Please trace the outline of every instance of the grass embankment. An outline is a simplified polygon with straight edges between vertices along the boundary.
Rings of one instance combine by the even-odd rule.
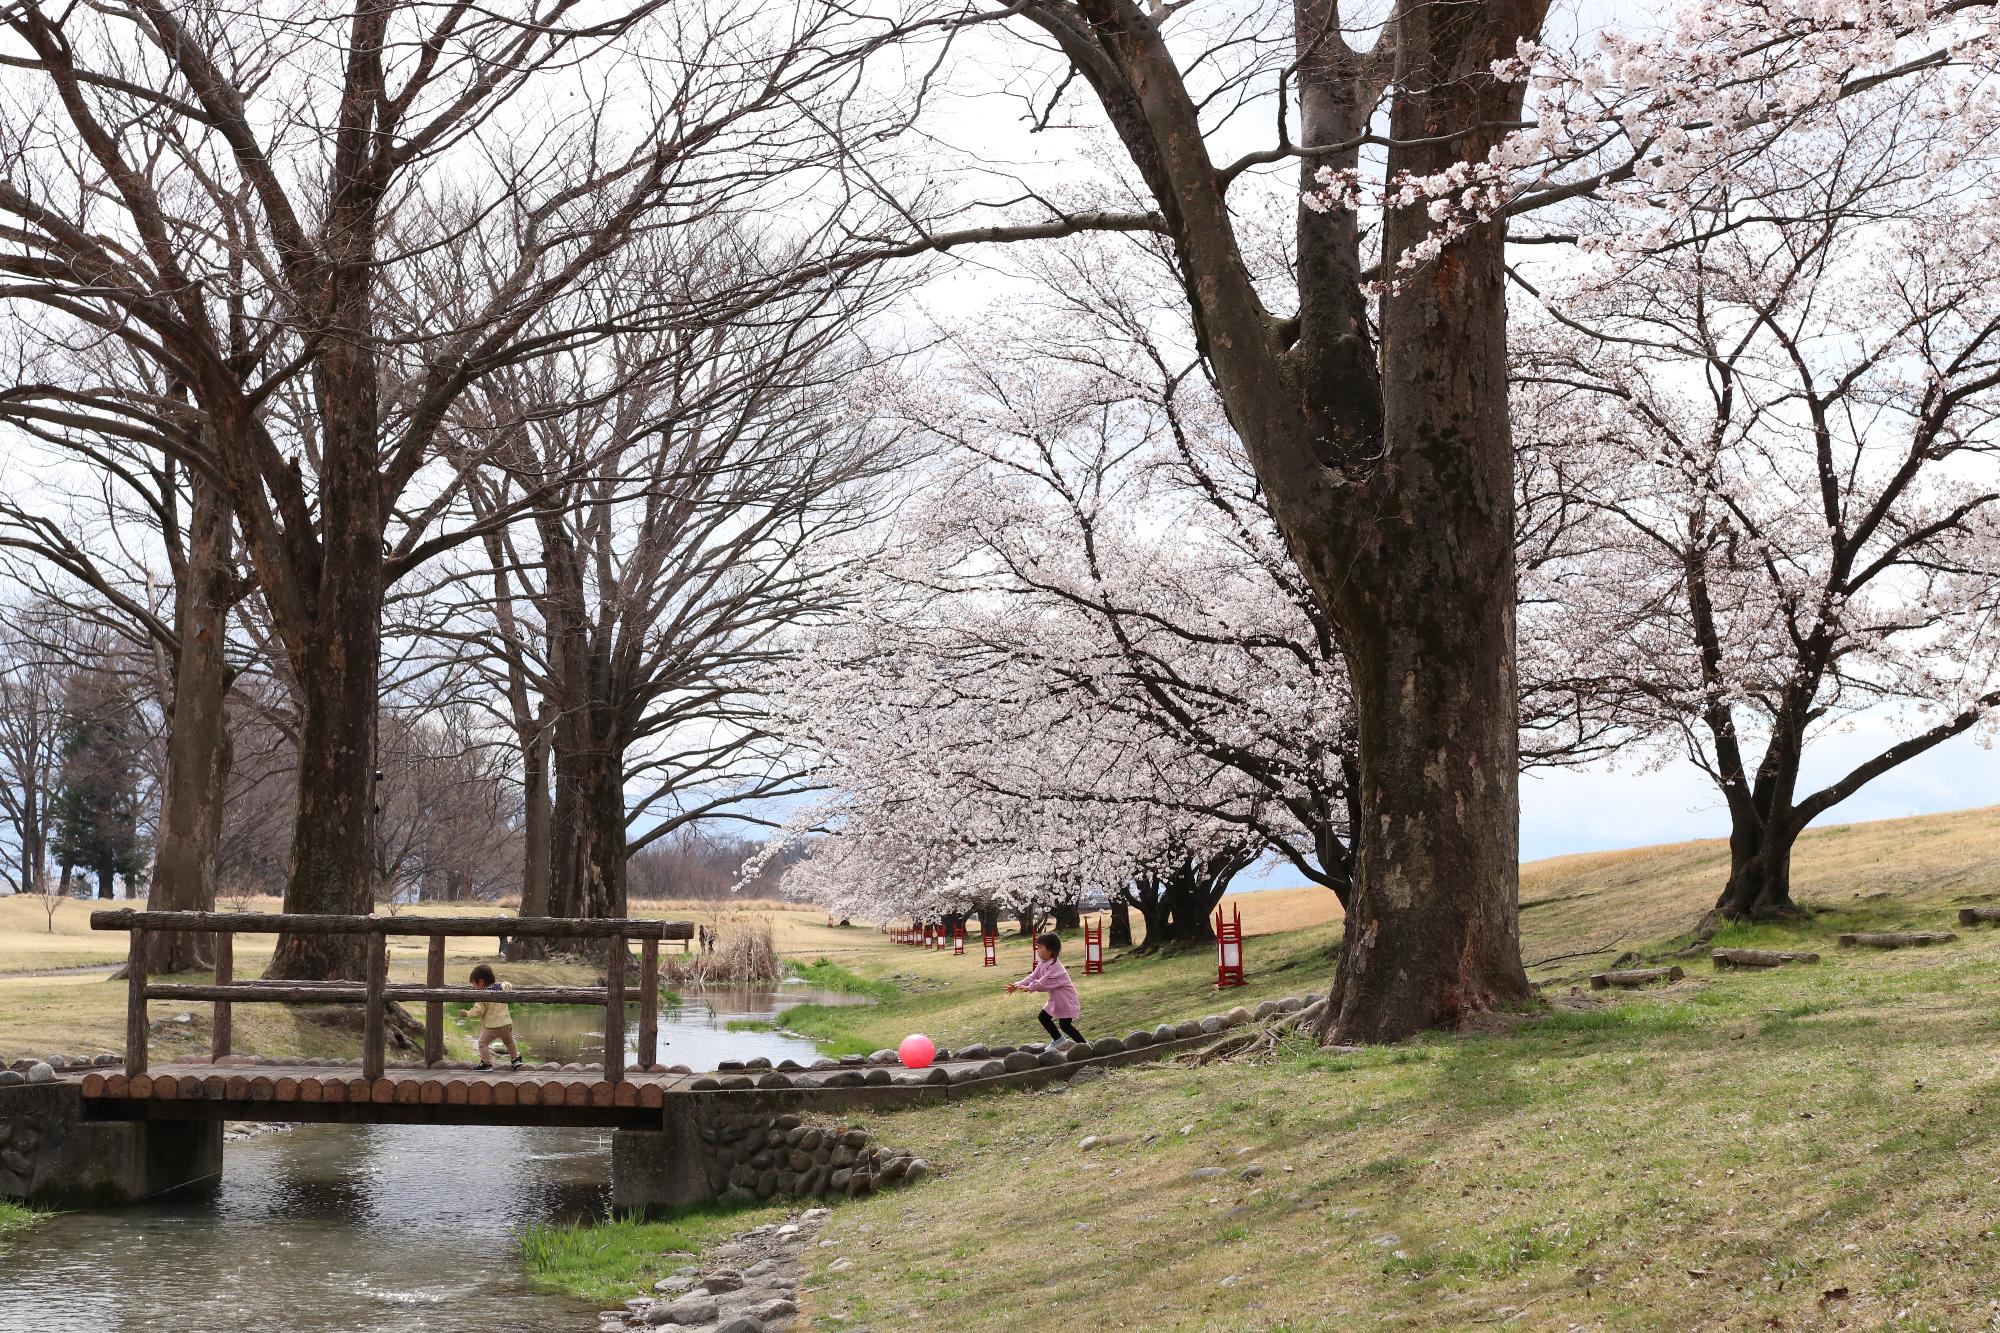
[[[1712,973],[1704,960],[1672,988],[1601,996],[1571,985],[1615,952],[1665,953],[1714,897],[1726,853],[1713,843],[1573,859],[1527,868],[1524,924],[1529,958],[1601,947],[1600,955],[1542,967],[1547,1006],[1476,1032],[1351,1053],[1318,1052],[1300,1040],[1266,1063],[1194,1069],[1137,1065],[1068,1092],[1007,1094],[872,1116],[869,1130],[940,1168],[924,1185],[839,1207],[803,1293],[813,1328],[1011,1330],[1026,1311],[1058,1305],[1066,1326],[1175,1330],[1918,1328],[1990,1328],[2000,1313],[2000,1248],[1991,1201],[2000,1182],[2000,930],[1968,929],[1945,947],[1890,953],[1838,949],[1832,936],[1853,927],[1952,926],[1957,903],[2000,901],[2000,810],[1819,831],[1799,850],[1799,896],[1819,914],[1790,927],[1729,927],[1719,943],[1820,949],[1822,964],[1765,973]],[[885,1006],[786,1016],[857,1050],[920,1029],[948,1042],[1032,1032],[1032,998],[999,996],[998,987],[1025,967],[1025,946],[1011,941],[1003,969],[880,943],[859,950],[842,965],[900,992]],[[1155,961],[1114,960],[1104,977],[1081,978],[1087,1032],[1218,1008],[1207,953]],[[1332,925],[1252,939],[1248,998],[1324,984]],[[1114,1143],[1081,1150],[1091,1133]]]
[[[692,1209],[654,1221],[624,1221],[607,1225],[568,1224],[532,1227],[519,1237],[526,1276],[535,1288],[609,1306],[617,1305],[638,1290],[650,1290],[654,1282],[689,1263],[701,1251],[742,1230],[782,1216],[786,1210],[765,1206],[735,1209],[715,1208]]]

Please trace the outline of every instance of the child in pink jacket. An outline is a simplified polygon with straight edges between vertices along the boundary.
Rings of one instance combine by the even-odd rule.
[[[1062,1037],[1081,1045],[1084,1041],[1073,1022],[1080,1014],[1080,1000],[1074,983],[1059,960],[1062,942],[1058,934],[1046,933],[1037,938],[1035,946],[1037,964],[1025,978],[1006,987],[1007,994],[1023,991],[1047,993],[1048,999],[1038,1017],[1054,1043],[1061,1044]]]

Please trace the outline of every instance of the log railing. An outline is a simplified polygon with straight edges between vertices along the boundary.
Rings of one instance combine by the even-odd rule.
[[[129,931],[126,1073],[144,1074],[148,1066],[149,1000],[205,1001],[213,1003],[213,1055],[218,1058],[231,1054],[233,1004],[252,1002],[291,1004],[359,1003],[364,1006],[363,1077],[381,1078],[386,1066],[387,1006],[393,1001],[425,1004],[425,1064],[434,1066],[444,1054],[444,1004],[502,998],[506,1003],[594,1006],[605,1010],[605,1079],[616,1084],[625,1075],[625,971],[629,943],[640,943],[638,1065],[644,1071],[657,1066],[659,947],[662,939],[690,939],[692,923],[637,919],[379,917],[343,915],[142,911],[126,909],[92,913],[92,929]],[[459,936],[608,941],[603,986],[524,986],[498,992],[445,982],[445,940]],[[366,975],[363,981],[236,980],[233,975],[235,934],[357,934],[365,939]],[[147,968],[148,936],[166,932],[215,935],[215,981],[207,984],[152,981]],[[426,978],[422,984],[388,981],[388,942],[390,938],[428,938]]]

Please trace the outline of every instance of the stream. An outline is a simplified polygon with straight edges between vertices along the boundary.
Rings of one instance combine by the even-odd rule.
[[[595,1306],[530,1291],[522,1281],[513,1236],[534,1223],[600,1217],[609,1196],[609,1130],[307,1125],[229,1142],[222,1181],[137,1207],[62,1213],[23,1234],[0,1254],[0,1333],[96,1333],[139,1327],[161,1333],[557,1333],[595,1329]],[[855,998],[790,986],[695,993],[660,1014],[659,1060],[707,1070],[724,1058],[814,1059],[811,1041],[779,1032],[728,1032],[730,1020],[769,1020],[792,1003],[855,1003]],[[536,1059],[596,1061],[602,1050],[601,1015],[589,1010],[520,1006],[514,1009],[517,1035]]]

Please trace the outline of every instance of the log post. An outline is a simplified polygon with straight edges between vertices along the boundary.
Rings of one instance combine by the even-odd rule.
[[[366,946],[366,989],[364,1001],[364,1043],[362,1057],[363,1078],[371,1080],[384,1078],[385,1062],[386,1024],[387,940],[381,933],[369,933]]]
[[[149,1022],[147,1000],[147,930],[136,928],[130,932],[128,967],[128,1004],[125,1067],[128,1076],[145,1074],[147,1068]]]
[[[440,999],[426,1000],[425,1035],[425,1064],[433,1067],[444,1058],[443,1003]],[[430,987],[442,987],[445,983],[445,935],[434,935],[429,938],[426,980]]]
[[[659,972],[659,941],[647,938],[641,942],[640,1009],[636,1063],[640,1069],[650,1071],[657,1068],[658,996]]]
[[[1868,947],[1888,949],[1939,944],[1955,941],[1957,937],[1954,933],[1945,931],[1910,931],[1906,932],[1862,932],[1842,933],[1836,937],[1841,947]]]
[[[233,1028],[233,1008],[230,1001],[219,999],[214,1002],[212,1022],[212,1060],[232,1054]],[[233,932],[216,932],[214,938],[215,982],[217,986],[229,985],[233,980]]]
[[[624,936],[613,936],[606,957],[604,1056],[605,1078],[612,1083],[618,1083],[624,1076],[626,1060],[624,1038],[625,1005],[624,996],[624,973],[627,961],[627,942]]]
[[[1620,970],[1602,972],[1590,975],[1591,988],[1600,990],[1615,986],[1627,988],[1645,985],[1659,981],[1677,981],[1683,978],[1685,972],[1677,965],[1668,967]]]
[[[1821,957],[1818,953],[1732,948],[1716,948],[1711,955],[1715,969],[1719,971],[1734,968],[1767,969],[1793,963],[1804,964],[1818,963]]]
[[[2000,923],[2000,907],[1989,906],[1959,908],[1958,919],[1961,925],[1970,926],[1985,922]]]

